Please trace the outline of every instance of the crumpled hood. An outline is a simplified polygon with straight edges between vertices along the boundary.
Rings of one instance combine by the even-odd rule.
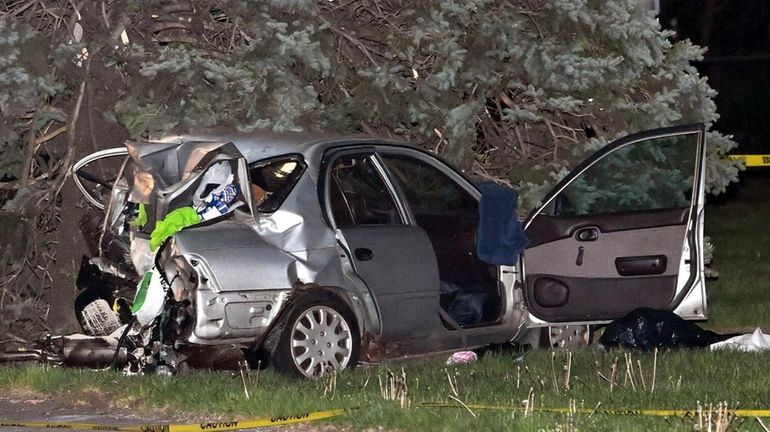
[[[141,169],[151,172],[163,183],[163,188],[183,180],[194,170],[202,165],[207,155],[223,153],[234,158],[242,157],[234,145],[226,142],[206,142],[160,143],[127,141],[125,144],[130,156]],[[211,152],[217,149],[216,153]]]
[[[190,205],[192,200],[179,202],[177,197],[189,195],[188,189],[191,189],[205,172],[219,161],[235,161],[235,182],[242,191],[248,183],[245,160],[233,143],[224,142],[202,142],[192,141],[181,143],[156,143],[127,141],[125,145],[135,165],[133,175],[127,176],[131,192],[128,200],[136,203],[155,204],[155,216],[161,218],[179,206]],[[252,207],[250,194],[244,193],[243,198],[248,207]]]

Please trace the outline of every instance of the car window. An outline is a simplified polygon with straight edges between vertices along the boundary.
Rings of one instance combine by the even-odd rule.
[[[330,182],[330,203],[333,217],[337,227],[372,225],[403,224],[403,220],[398,212],[396,204],[383,179],[375,167],[371,156],[365,155],[354,155],[339,157],[334,163],[331,169]]]
[[[390,170],[397,178],[413,213],[418,220],[423,217],[442,212],[448,212],[457,215],[458,211],[476,216],[477,202],[470,194],[447,175],[431,165],[411,157],[394,155],[387,155],[382,157]]]
[[[476,236],[479,222],[478,203],[475,197],[454,178],[446,172],[424,160],[403,155],[383,154],[382,159],[395,178],[419,227],[423,229],[430,239],[438,266],[440,282],[439,295],[439,305],[456,324],[464,328],[489,324],[499,319],[502,309],[502,294],[499,288],[497,267],[481,261],[477,255]]]
[[[270,213],[278,209],[296,184],[306,168],[306,164],[299,155],[288,155],[257,162],[249,166],[250,190],[254,206],[259,212]]]
[[[632,143],[611,153],[590,167],[559,193],[548,212],[553,215],[576,216],[680,208],[688,207],[690,203],[694,177],[697,146],[697,133],[673,137],[655,138]]]

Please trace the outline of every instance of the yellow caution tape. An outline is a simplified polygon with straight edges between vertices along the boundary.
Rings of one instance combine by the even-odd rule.
[[[126,426],[83,423],[45,422],[14,422],[0,421],[0,428],[9,427],[19,427],[86,430],[132,432],[195,432],[204,431],[209,432],[228,431],[308,422],[340,416],[345,413],[346,409],[333,409],[324,411],[308,412],[286,416],[237,421],[227,421],[207,422],[191,424],[166,424],[144,425],[130,425]]]
[[[636,416],[679,417],[695,417],[699,413],[695,410],[675,410],[653,409],[604,409],[578,408],[570,410],[570,408],[559,408],[535,407],[531,412],[548,413],[555,413],[602,414],[613,415]],[[521,412],[525,411],[525,407],[510,405],[468,404],[462,405],[458,404],[440,403],[420,403],[416,406],[427,408],[465,408],[481,410],[503,410]],[[766,409],[727,409],[728,413],[737,417],[770,417],[770,410]]]
[[[0,421],[0,428],[18,427],[59,429],[131,432],[205,432],[234,431],[245,429],[302,423],[326,419],[343,415],[349,410],[343,409],[333,409],[324,411],[308,412],[286,416],[235,421],[222,421],[185,424],[114,425],[87,423],[47,422],[16,422]],[[698,410],[628,409],[554,408],[542,407],[535,407],[529,411],[539,413],[566,414],[570,413],[583,414],[597,414],[631,416],[682,417],[697,417]],[[415,405],[422,408],[462,408],[480,410],[501,410],[519,412],[525,412],[525,407],[510,405],[488,404],[456,404],[423,402]],[[738,417],[770,417],[770,409],[727,409],[728,414]]]
[[[757,154],[753,155],[728,155],[729,160],[742,160],[747,167],[761,167],[770,166],[770,155],[762,155]]]

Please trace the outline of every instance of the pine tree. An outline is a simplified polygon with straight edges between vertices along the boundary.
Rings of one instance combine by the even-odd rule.
[[[335,5],[274,1],[256,6],[237,1],[226,2],[210,13],[216,22],[232,25],[230,45],[217,57],[208,49],[189,45],[165,46],[154,52],[137,45],[125,65],[140,65],[128,96],[115,106],[119,118],[134,135],[178,126],[228,124],[239,129],[270,128],[276,130],[318,129],[339,132],[373,131],[404,137],[442,155],[473,175],[509,182],[521,189],[524,206],[530,209],[572,166],[609,141],[632,132],[681,123],[704,122],[711,126],[716,120],[715,93],[690,63],[701,58],[704,50],[685,41],[672,44],[654,16],[636,1],[606,2],[601,1],[509,2],[482,0],[458,2],[448,1],[423,3],[395,2],[343,9]],[[708,191],[719,193],[736,178],[739,165],[723,157],[736,143],[712,130],[709,134]],[[148,12],[156,8],[151,4],[141,8]]]
[[[704,50],[685,41],[672,44],[654,16],[637,1],[556,1],[550,2],[446,1],[420,4],[421,9],[398,9],[406,4],[395,5],[391,18],[384,11],[377,20],[360,13],[335,18],[340,21],[355,22],[355,29],[384,28],[375,35],[367,31],[361,39],[374,40],[367,52],[383,55],[357,64],[359,80],[334,108],[347,105],[349,113],[359,113],[360,122],[375,125],[413,138],[477,176],[509,181],[519,186],[525,206],[531,208],[570,168],[609,141],[632,132],[676,124],[703,122],[711,126],[718,118],[713,100],[715,93],[690,62],[702,59]],[[719,194],[737,175],[740,165],[724,160],[724,154],[736,145],[729,138],[711,130],[709,137],[708,191]],[[362,113],[354,107],[370,107]]]
[[[238,129],[305,130],[345,133],[371,133],[402,138],[448,159],[474,178],[500,181],[519,188],[524,208],[533,208],[547,190],[581,160],[610,141],[628,133],[669,125],[704,121],[710,129],[717,119],[714,91],[692,65],[705,51],[687,41],[673,43],[652,13],[635,0],[446,0],[418,2],[408,0],[341,2],[303,0],[229,1],[117,0],[105,3],[50,0],[20,3],[0,1],[0,205],[2,218],[26,212],[29,226],[50,233],[65,210],[69,218],[76,203],[56,200],[75,155],[122,144],[113,135],[140,137],[196,127],[221,126]],[[735,144],[728,136],[709,130],[707,190],[718,194],[736,178],[740,165],[723,157]],[[36,274],[19,277],[24,268],[0,265],[0,287],[9,292],[31,286]],[[49,253],[28,254],[47,241],[41,236],[4,259],[7,264],[19,261],[19,253],[46,270],[53,264]],[[640,182],[633,187],[637,200],[652,186]],[[83,99],[87,105],[87,121],[76,122]],[[670,170],[658,176],[672,182],[679,181]],[[98,131],[117,130],[122,133],[98,135]]]

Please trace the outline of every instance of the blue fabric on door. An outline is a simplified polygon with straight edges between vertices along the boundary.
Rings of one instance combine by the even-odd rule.
[[[492,182],[484,182],[477,185],[482,194],[479,206],[479,223],[477,237],[477,253],[480,259],[488,263],[496,265],[517,265],[518,256],[527,245],[528,241],[517,215],[518,199],[518,193],[512,189]]]

